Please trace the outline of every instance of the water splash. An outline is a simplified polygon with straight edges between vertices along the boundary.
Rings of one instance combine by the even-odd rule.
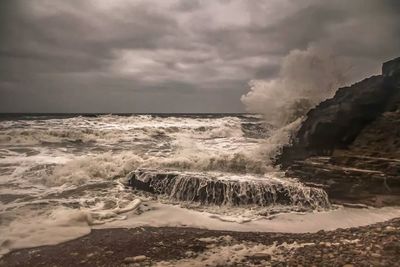
[[[205,174],[199,173],[166,172],[151,170],[145,170],[141,169],[133,172],[129,175],[129,185],[137,189],[153,193],[167,196],[171,199],[181,201],[198,202],[204,205],[217,205],[236,206],[255,205],[264,207],[276,205],[299,206],[310,209],[328,208],[330,205],[327,194],[323,189],[310,187],[304,185],[294,180],[288,179],[281,179],[269,177],[251,177],[235,175],[230,176],[214,173],[209,173]]]
[[[311,46],[304,50],[292,50],[283,60],[281,69],[277,78],[272,80],[253,80],[249,82],[250,88],[248,93],[242,96],[241,100],[245,104],[247,111],[252,112],[260,113],[264,115],[266,120],[277,127],[282,127],[304,115],[313,107],[322,101],[332,96],[337,88],[345,84],[348,79],[348,74],[349,70],[348,63],[342,59],[334,56],[330,50],[317,46]]]

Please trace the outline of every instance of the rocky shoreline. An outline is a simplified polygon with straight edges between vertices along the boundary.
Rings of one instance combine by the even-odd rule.
[[[336,93],[334,97],[323,102],[308,112],[307,117],[290,145],[284,147],[282,153],[276,162],[286,169],[288,176],[300,178],[304,183],[318,184],[324,188],[333,202],[346,202],[361,203],[374,206],[400,205],[400,126],[400,57],[383,63],[381,75],[371,77],[348,87],[340,88]]]
[[[400,218],[369,226],[346,229],[338,229],[334,231],[301,234],[216,231],[202,229],[184,228],[157,228],[149,227],[129,229],[114,229],[94,230],[87,236],[57,245],[18,250],[5,255],[0,261],[0,266],[176,266],[221,266],[373,266],[397,266],[400,261]]]
[[[0,266],[203,266],[398,266],[400,262],[400,217],[389,221],[362,227],[298,234],[219,231],[177,227],[146,227],[127,229],[112,229],[92,230],[89,235],[56,245],[25,249],[11,252],[0,259]],[[340,88],[334,97],[325,101],[309,112],[292,144],[284,148],[276,163],[285,168],[287,176],[300,178],[303,183],[318,190],[322,187],[326,191],[333,203],[354,203],[380,207],[390,205],[400,205],[400,58],[383,63],[382,74],[364,80],[349,87]],[[157,174],[142,172],[130,180],[130,186],[153,193],[158,192],[153,185],[173,183],[182,178],[170,173]],[[225,190],[228,185],[218,182],[210,181],[206,190],[199,195],[188,194],[191,200],[207,203],[222,204],[225,200]],[[254,200],[254,194],[249,190],[251,197],[244,200],[236,196],[238,190],[234,189],[233,204],[259,203],[258,199]],[[201,179],[194,177],[189,177],[192,183],[188,188],[188,192],[197,186]],[[167,186],[161,193],[171,195],[171,186]],[[286,192],[282,191],[282,202],[287,201]],[[185,201],[189,199],[174,195],[176,199]],[[217,193],[210,198],[208,191]],[[263,198],[268,199],[270,194],[266,194]]]

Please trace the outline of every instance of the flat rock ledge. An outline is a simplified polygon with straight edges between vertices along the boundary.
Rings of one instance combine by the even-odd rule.
[[[291,177],[298,177],[307,185],[319,186],[327,192],[332,203],[358,203],[376,207],[391,206],[397,206],[400,202],[400,180],[398,174],[400,170],[400,160],[394,159],[355,155],[347,152],[328,157],[311,157],[302,161],[296,161],[292,165],[285,173]]]
[[[165,196],[178,201],[197,202],[203,205],[224,205],[233,206],[248,205],[269,206],[277,204],[291,206],[295,206],[314,209],[321,208],[329,208],[330,204],[326,192],[320,188],[310,187],[294,181],[281,181],[268,179],[263,177],[251,180],[243,179],[231,179],[230,175],[222,177],[207,173],[182,173],[170,171],[139,169],[128,174],[128,185],[135,189]]]

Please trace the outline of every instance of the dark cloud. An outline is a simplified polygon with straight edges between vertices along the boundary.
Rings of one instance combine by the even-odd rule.
[[[378,70],[382,61],[400,54],[400,3],[395,0],[355,0],[351,1],[337,0],[332,1],[300,0],[244,1],[238,0],[222,1],[168,0],[164,1],[92,0],[1,0],[0,6],[0,112],[219,112],[239,112],[244,110],[239,97],[246,92],[248,81],[252,79],[272,79],[278,74],[282,58],[295,49],[305,50],[310,46],[319,46],[330,50],[335,55],[346,58],[354,65],[360,65],[357,75],[368,75]]]
[[[264,66],[259,66],[256,70],[254,76],[255,79],[267,79],[275,77],[278,73],[280,68],[279,67],[278,65],[266,65]]]

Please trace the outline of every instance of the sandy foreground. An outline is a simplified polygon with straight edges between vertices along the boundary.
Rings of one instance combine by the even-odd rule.
[[[0,261],[0,266],[314,266],[400,266],[400,217],[389,221],[368,226],[346,229],[338,229],[334,231],[320,231],[316,233],[304,234],[270,233],[219,231],[189,228],[163,227],[159,228],[149,227],[142,227],[130,229],[103,229],[93,230],[89,235],[67,242],[52,246],[47,246],[18,250],[5,255]]]

